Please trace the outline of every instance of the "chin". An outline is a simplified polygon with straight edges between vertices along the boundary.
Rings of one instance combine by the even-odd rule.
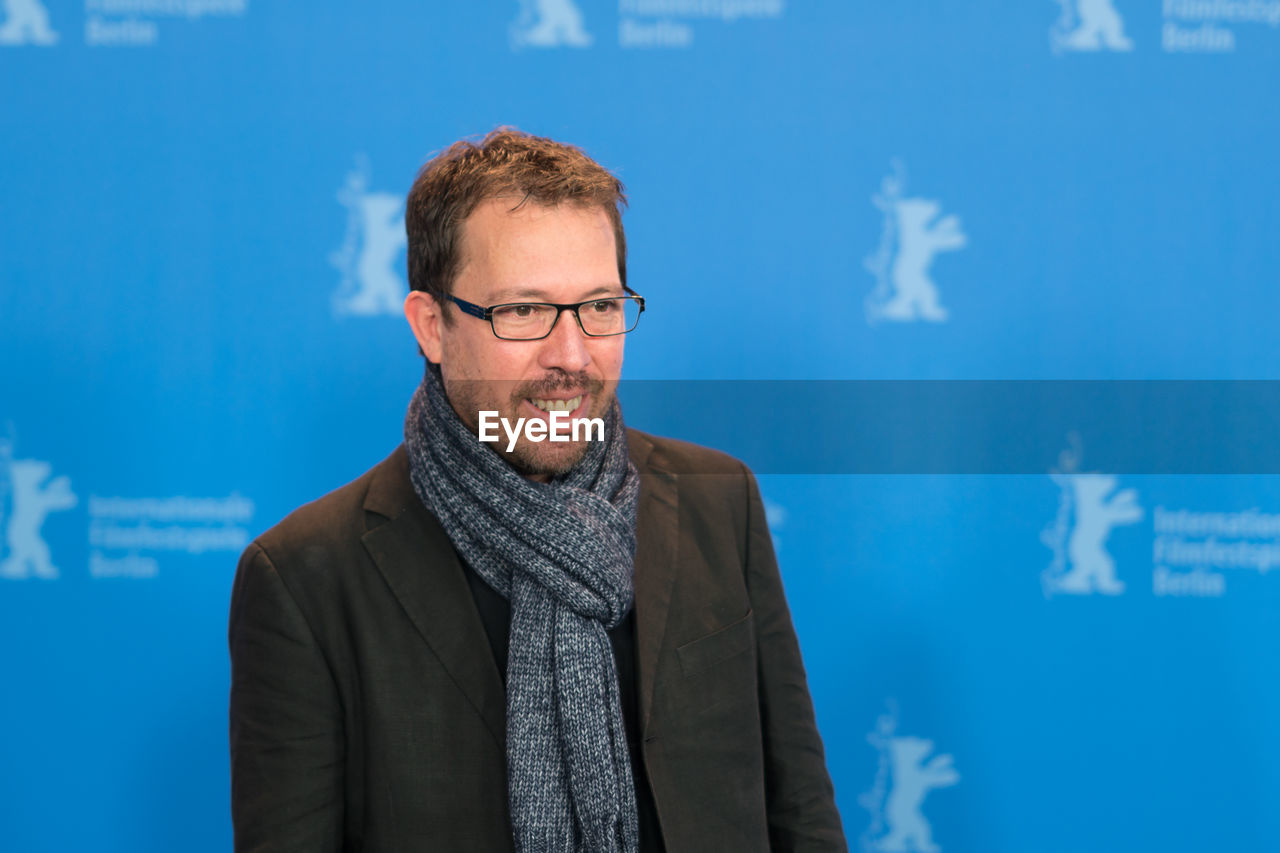
[[[544,476],[560,476],[567,473],[586,455],[589,445],[585,442],[559,444],[551,447],[545,443],[518,445],[512,453],[503,453],[504,458],[518,471],[523,475]]]

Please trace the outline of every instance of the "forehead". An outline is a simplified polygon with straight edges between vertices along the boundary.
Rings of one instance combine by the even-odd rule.
[[[524,201],[516,195],[485,200],[464,222],[460,232],[460,266],[454,292],[466,299],[463,289],[476,297],[495,295],[501,291],[545,292],[547,297],[566,298],[566,292],[604,287],[620,288],[614,231],[608,215],[602,207],[565,204],[550,206]]]

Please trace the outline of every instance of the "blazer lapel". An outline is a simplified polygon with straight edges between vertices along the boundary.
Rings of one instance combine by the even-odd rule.
[[[631,457],[641,476],[637,529],[637,550],[634,567],[635,609],[641,733],[647,735],[652,705],[656,672],[668,618],[678,559],[678,491],[676,474],[655,466],[650,458],[654,444],[643,434],[628,430],[628,440]]]
[[[492,655],[483,652],[490,645],[453,545],[439,523],[423,506],[409,479],[407,454],[402,446],[380,465],[365,501],[365,509],[388,519],[368,530],[361,541],[413,624],[462,692],[484,720],[501,748],[505,751],[505,690]]]
[[[366,497],[365,509],[387,519],[364,533],[363,544],[414,626],[483,719],[501,748],[505,750],[506,711],[504,686],[491,654],[478,654],[490,645],[450,539],[414,492],[409,478],[407,455],[402,446],[382,463]],[[656,672],[666,628],[678,558],[678,494],[676,474],[655,466],[649,458],[654,446],[643,434],[628,430],[630,455],[642,478],[637,525],[637,550],[634,568],[637,663],[641,731],[646,734],[650,720]]]

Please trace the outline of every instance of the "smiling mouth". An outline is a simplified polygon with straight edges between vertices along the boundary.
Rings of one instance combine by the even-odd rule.
[[[545,412],[573,412],[581,405],[584,395],[580,394],[567,400],[531,398],[526,398],[531,404]]]

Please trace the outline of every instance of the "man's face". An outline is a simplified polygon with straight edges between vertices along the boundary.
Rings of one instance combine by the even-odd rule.
[[[548,408],[563,406],[581,396],[581,402],[568,413],[570,418],[604,417],[613,400],[621,369],[625,336],[592,337],[585,335],[571,313],[561,313],[548,338],[528,342],[497,339],[488,322],[463,313],[451,303],[452,325],[445,325],[439,315],[440,307],[421,293],[411,294],[405,310],[427,358],[440,364],[446,392],[455,411],[474,433],[478,428],[480,410],[495,411],[514,426],[520,417],[549,421]],[[526,203],[513,210],[519,199],[507,197],[482,202],[461,226],[461,266],[451,292],[459,298],[483,306],[514,302],[574,303],[594,298],[625,295],[618,274],[614,233],[604,209],[566,204],[550,207]],[[571,469],[587,451],[587,442],[530,442],[522,436],[509,454],[506,435],[500,428],[501,441],[493,445],[522,474],[543,480]]]

